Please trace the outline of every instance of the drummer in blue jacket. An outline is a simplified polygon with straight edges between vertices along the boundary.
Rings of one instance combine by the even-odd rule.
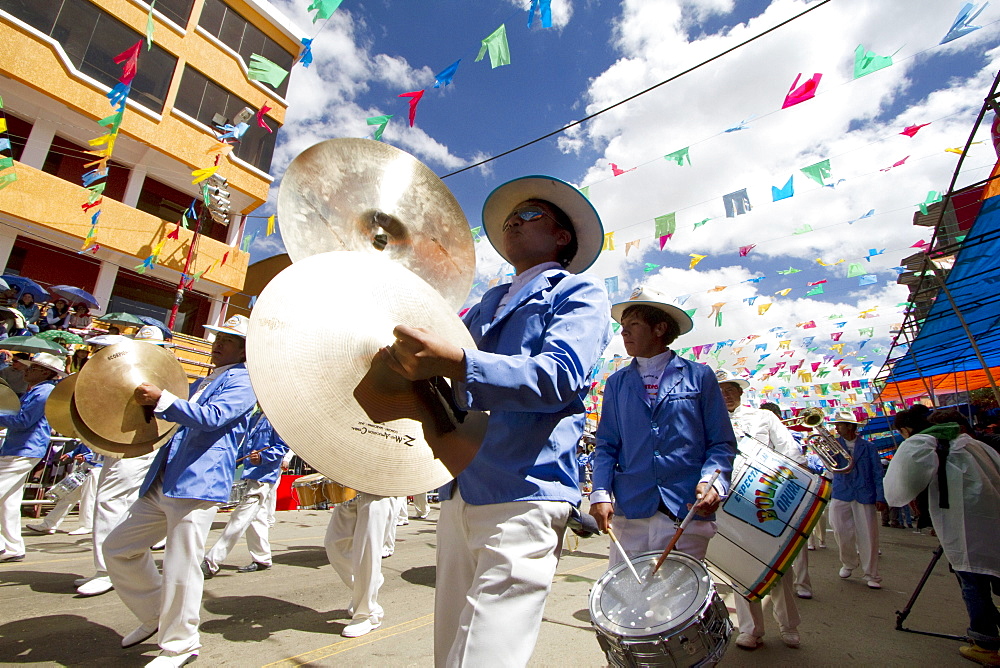
[[[595,209],[577,188],[550,176],[519,177],[495,189],[484,203],[483,222],[488,239],[517,272],[512,284],[493,287],[464,317],[477,348],[463,349],[422,330],[398,325],[395,344],[381,353],[387,364],[412,381],[440,375],[452,379],[459,404],[475,411],[490,411],[487,434],[476,456],[455,482],[443,486],[438,532],[435,608],[435,666],[527,665],[541,625],[544,605],[558,561],[562,537],[573,506],[581,502],[575,453],[584,423],[589,374],[610,338],[607,295],[601,280],[580,274],[594,262],[601,250],[604,230]]]
[[[240,537],[246,532],[248,548],[252,559],[250,564],[237,570],[242,573],[253,572],[270,568],[272,564],[269,536],[269,508],[266,502],[274,486],[278,481],[283,458],[288,449],[287,445],[276,432],[266,416],[261,413],[249,432],[239,453],[244,465],[241,480],[246,483],[246,489],[238,504],[233,510],[222,534],[206,555],[202,563],[202,571],[208,579],[215,575]]]
[[[108,571],[116,591],[142,624],[122,639],[123,648],[139,644],[159,631],[160,654],[148,666],[160,667],[179,666],[196,657],[200,643],[198,628],[203,587],[202,563],[207,537],[219,505],[229,500],[239,446],[243,439],[256,401],[245,364],[248,320],[242,316],[233,316],[220,327],[205,327],[218,333],[212,347],[213,373],[192,387],[191,399],[185,401],[146,382],[136,388],[135,395],[139,404],[152,406],[163,419],[178,423],[181,427],[158,452],[140,489],[139,497],[105,541],[104,548]],[[165,537],[167,541],[160,576],[148,547]]]
[[[45,414],[45,404],[55,384],[55,380],[64,376],[64,360],[49,353],[37,353],[32,357],[24,374],[24,378],[29,388],[22,397],[20,409],[16,414],[0,415],[0,427],[6,427],[8,431],[0,450],[0,562],[18,562],[24,560],[26,550],[21,534],[21,502],[23,495],[23,488],[28,476],[48,450],[51,433]]]
[[[702,560],[716,528],[714,513],[729,487],[737,443],[714,372],[709,366],[683,359],[668,347],[677,337],[692,330],[692,319],[682,310],[666,303],[665,296],[646,286],[635,291],[629,301],[612,306],[612,315],[621,325],[626,352],[634,358],[630,365],[611,376],[605,387],[601,418],[597,431],[590,513],[603,531],[610,525],[629,556],[663,550],[692,505],[696,514],[675,546],[680,551]],[[623,561],[619,550],[611,550],[610,566]],[[721,472],[713,487],[707,483],[717,469]]]

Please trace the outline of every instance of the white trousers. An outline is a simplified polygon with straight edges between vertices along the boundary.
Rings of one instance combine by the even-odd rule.
[[[828,509],[824,508],[817,521],[813,531],[810,535],[807,542],[807,547],[811,548],[820,547],[825,547],[826,543],[826,537],[828,526],[828,519],[827,517]]]
[[[407,497],[403,496],[401,497],[396,497],[397,509],[397,515],[396,520],[399,522],[405,522],[409,519],[408,508],[408,501]]]
[[[553,501],[527,501],[482,505],[466,504],[457,489],[452,498],[442,503],[437,535],[436,581],[434,631],[435,664],[438,668],[459,666],[524,667],[531,657],[541,625],[545,602],[557,567],[562,538],[572,508],[568,503]]]
[[[773,586],[765,598],[770,600],[773,607],[773,615],[778,624],[781,631],[796,632],[801,620],[796,605],[796,596],[793,578],[783,576]],[[761,600],[750,602],[738,594],[734,596],[740,633],[747,633],[759,638],[764,636],[765,631],[764,624],[763,604]]]
[[[388,523],[395,527],[396,510],[391,497],[381,497],[358,491],[355,499],[349,502],[338,504],[332,512],[324,543],[329,561],[345,585],[352,590],[351,605],[354,611],[353,621],[369,620],[374,624],[381,623],[384,611],[377,601],[377,594],[384,580],[381,571],[381,557]]]
[[[106,457],[98,475],[94,512],[92,539],[96,577],[107,576],[107,569],[104,556],[103,545],[106,538],[122,519],[129,508],[137,499],[139,490],[156,453],[155,451],[139,457],[131,458],[118,458]]]
[[[394,552],[397,529],[397,523],[402,519],[407,519],[407,502],[406,497],[389,497],[391,505],[391,516],[386,525],[383,546],[383,555],[392,555]]]
[[[643,553],[664,550],[676,531],[675,521],[663,513],[658,512],[649,518],[629,519],[617,514],[612,517],[611,528],[631,558]],[[693,520],[681,535],[675,547],[676,550],[700,560],[704,559],[709,541],[717,532],[717,524],[713,521]],[[609,569],[624,561],[620,552],[612,543],[609,554]]]
[[[23,489],[28,476],[40,459],[17,456],[0,456],[0,552],[6,552],[5,556],[17,556],[24,555],[26,550],[21,533],[21,502],[23,498]]]
[[[811,580],[808,567],[809,557],[807,549],[803,547],[793,563],[793,567],[794,583],[796,592],[801,589],[810,594],[812,593]]]
[[[270,566],[272,561],[269,539],[269,507],[267,501],[274,484],[261,482],[256,480],[244,479],[247,484],[246,493],[238,505],[233,509],[222,534],[211,549],[206,554],[205,559],[213,571],[217,571],[245,531],[249,552],[254,562]]]
[[[269,528],[274,526],[276,522],[276,518],[275,517],[279,483],[280,483],[280,474],[278,481],[271,485],[271,489],[265,503],[267,510],[267,522]]]
[[[882,578],[878,573],[879,527],[879,520],[874,504],[863,504],[833,499],[830,504],[831,521],[838,544],[840,560],[843,566],[852,570],[863,567],[865,580],[880,582]]]
[[[161,649],[175,653],[192,652],[201,646],[198,630],[204,580],[200,565],[204,557],[205,545],[218,505],[214,502],[192,499],[177,499],[163,495],[162,485],[159,480],[130,507],[125,516],[104,542],[104,552],[111,581],[122,600],[144,625],[159,624],[158,642]],[[166,536],[167,541],[162,564],[162,576],[157,569],[149,547]]]
[[[429,512],[428,496],[426,492],[413,495],[413,501],[415,512],[418,517],[426,517]]]
[[[69,494],[61,498],[41,522],[44,527],[51,530],[58,529],[74,506],[79,503],[79,527],[93,530],[93,522],[95,497],[100,467],[96,468],[91,467],[86,472],[86,477],[83,483],[76,488]]]

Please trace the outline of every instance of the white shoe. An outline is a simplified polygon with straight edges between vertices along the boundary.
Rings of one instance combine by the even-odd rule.
[[[184,665],[190,661],[194,660],[198,655],[196,651],[178,654],[162,652],[145,666],[147,668],[177,668]]]
[[[141,643],[148,639],[158,632],[158,621],[149,625],[143,624],[138,627],[124,637],[121,642],[122,648],[128,648]]]
[[[50,535],[55,533],[56,529],[48,527],[45,523],[29,523],[24,526],[33,532],[40,534],[48,534]]]
[[[762,639],[749,633],[740,633],[737,638],[736,643],[738,647],[749,650],[755,649],[763,644]]]
[[[349,638],[360,637],[378,628],[382,622],[374,623],[367,618],[360,621],[348,624],[342,631],[341,636]]]
[[[89,577],[79,578],[74,580],[74,587],[78,587],[90,581],[94,576]]]
[[[846,567],[842,567],[839,571],[839,577],[846,579],[851,577],[853,571],[854,570]]]
[[[872,589],[881,589],[882,587],[880,583],[880,582],[874,580],[870,580],[867,582],[867,586]]]
[[[813,597],[812,592],[808,589],[804,587],[796,587],[796,593],[797,597],[803,599],[812,599]]]
[[[407,519],[405,520],[397,520],[396,522],[396,526],[404,526],[409,524],[409,520]]]
[[[109,576],[102,576],[96,577],[84,583],[77,588],[77,593],[82,596],[93,596],[102,594],[114,588]]]
[[[394,553],[393,551],[385,550],[383,550],[381,557],[383,559],[391,557]]]
[[[68,532],[68,535],[74,536],[81,535],[88,535],[92,533],[92,529],[85,527],[80,527]]]

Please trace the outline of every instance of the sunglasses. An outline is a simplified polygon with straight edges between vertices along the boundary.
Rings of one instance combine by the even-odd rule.
[[[513,218],[517,217],[524,222],[531,222],[546,217],[552,218],[552,216],[541,208],[533,206],[513,210],[508,216],[504,223],[502,230],[506,231],[510,226],[509,221]]]

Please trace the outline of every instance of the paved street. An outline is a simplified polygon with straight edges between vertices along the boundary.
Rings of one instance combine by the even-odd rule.
[[[206,583],[201,629],[203,645],[197,666],[431,666],[436,505],[428,520],[415,520],[399,529],[395,556],[382,561],[386,581],[379,598],[387,613],[382,628],[358,639],[341,638],[349,595],[326,560],[322,542],[328,515],[325,511],[281,511],[272,534],[276,568],[262,573],[237,574],[235,568],[250,562],[244,545],[237,548],[220,574]],[[844,582],[837,576],[836,543],[830,533],[827,549],[810,552],[815,599],[800,600],[802,648],[794,651],[779,642],[776,624],[769,618],[765,647],[749,653],[731,645],[722,666],[912,666],[973,665],[957,655],[960,642],[895,631],[895,611],[904,607],[936,545],[935,539],[903,529],[882,529],[884,589],[872,592],[859,577]],[[124,651],[119,648],[120,637],[137,624],[113,592],[91,599],[73,595],[72,579],[92,573],[90,539],[60,533],[49,536],[26,536],[29,552],[25,562],[0,565],[0,664],[139,666],[156,654],[151,642]],[[587,606],[589,587],[604,571],[608,547],[605,537],[578,541],[572,536],[559,566],[531,666],[606,666],[590,626]],[[905,624],[910,628],[962,634],[967,619],[955,579],[940,562]],[[227,516],[220,515],[209,541],[213,543]],[[72,516],[66,523],[67,530],[77,526]]]

